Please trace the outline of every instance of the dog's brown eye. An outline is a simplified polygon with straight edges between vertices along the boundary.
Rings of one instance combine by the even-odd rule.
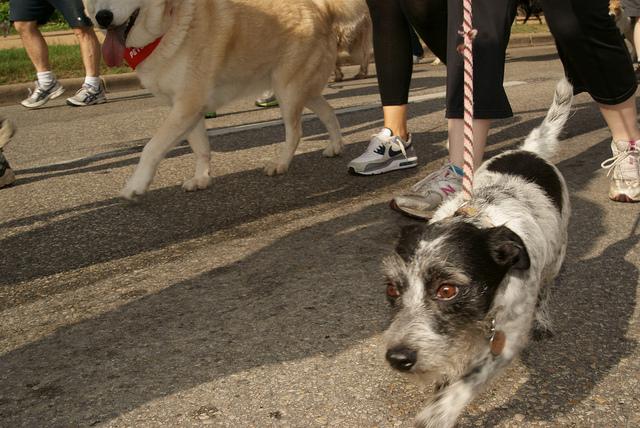
[[[394,282],[389,281],[387,284],[386,292],[388,297],[394,299],[400,297],[400,292],[398,288]]]
[[[436,298],[439,300],[450,300],[457,296],[458,292],[458,287],[454,285],[448,284],[444,284],[439,287],[436,293]]]

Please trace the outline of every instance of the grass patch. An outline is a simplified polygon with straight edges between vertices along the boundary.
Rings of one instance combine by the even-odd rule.
[[[56,31],[67,30],[71,30],[71,27],[65,22],[49,22],[49,23],[39,26],[40,31],[43,33]],[[8,35],[16,35],[18,34],[13,25],[10,25]]]
[[[8,49],[0,50],[0,85],[28,82],[35,80],[35,70],[31,62],[23,48]],[[79,47],[78,45],[53,45],[49,47],[49,57],[52,70],[58,78],[84,77],[85,74]],[[125,67],[108,68],[101,63],[101,74],[117,74],[131,72],[131,68]]]
[[[511,30],[512,34],[517,34],[538,33],[548,33],[550,30],[546,24],[533,23],[529,22],[526,24],[517,24],[517,23],[513,25]]]

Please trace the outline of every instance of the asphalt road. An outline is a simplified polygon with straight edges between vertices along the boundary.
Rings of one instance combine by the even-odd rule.
[[[445,157],[444,68],[420,64],[413,81],[410,125],[420,161],[419,168],[366,179],[346,174],[347,163],[365,148],[370,135],[382,125],[375,78],[328,85],[327,98],[339,111],[347,146],[343,157],[325,160],[321,154],[326,131],[313,117],[304,123],[305,137],[287,175],[273,178],[264,176],[260,167],[285,137],[277,109],[258,110],[246,99],[219,111],[220,117],[210,120],[214,180],[211,189],[192,194],[183,193],[179,184],[191,176],[193,158],[187,146],[177,147],[161,165],[150,192],[137,204],[126,203],[116,196],[135,165],[141,149],[168,110],[143,92],[111,94],[109,104],[86,108],[69,108],[59,99],[39,110],[28,111],[19,106],[0,108],[0,114],[16,121],[20,131],[5,152],[19,176],[15,186],[0,191],[0,427],[69,427],[74,426],[385,427],[408,426],[430,392],[387,368],[379,338],[390,320],[380,270],[381,259],[392,250],[400,226],[411,222],[388,210],[386,201],[438,166]],[[531,344],[524,356],[467,409],[460,426],[640,427],[640,314],[638,301],[640,254],[639,205],[612,203],[607,198],[607,176],[599,164],[610,155],[608,130],[588,96],[579,95],[556,161],[570,185],[573,209],[568,256],[551,304],[557,334],[547,341]],[[489,139],[489,156],[517,144],[543,117],[563,70],[552,48],[512,50],[506,73],[515,118],[498,122]]]

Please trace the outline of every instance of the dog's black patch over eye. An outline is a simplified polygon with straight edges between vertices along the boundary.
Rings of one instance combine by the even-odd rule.
[[[440,238],[438,253],[428,253],[429,258],[420,261],[426,265],[423,275],[427,298],[436,304],[442,330],[458,327],[466,323],[484,319],[492,304],[495,295],[505,276],[511,269],[528,269],[530,262],[523,241],[512,231],[504,226],[488,229],[484,229],[460,220],[430,225],[421,238],[427,241]],[[454,278],[467,278],[464,283],[457,282]]]

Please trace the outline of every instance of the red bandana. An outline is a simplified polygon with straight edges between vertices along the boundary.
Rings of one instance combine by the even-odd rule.
[[[141,48],[126,48],[124,54],[124,58],[130,67],[135,70],[138,65],[144,61],[147,57],[151,55],[160,42],[163,37],[159,37],[159,38],[147,45]]]

